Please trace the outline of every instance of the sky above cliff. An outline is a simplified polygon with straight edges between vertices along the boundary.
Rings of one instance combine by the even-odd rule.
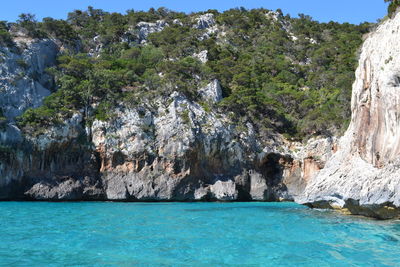
[[[249,9],[261,7],[274,10],[280,7],[286,15],[287,12],[292,16],[302,13],[311,16],[315,19],[322,22],[334,21],[356,23],[356,24],[367,21],[371,22],[375,22],[386,15],[386,5],[383,0],[294,0],[202,0],[200,1],[180,0],[76,0],[58,1],[50,0],[16,0],[12,1],[5,1],[1,4],[0,15],[0,20],[15,21],[20,13],[35,13],[38,19],[45,17],[61,18],[66,19],[67,13],[75,9],[85,9],[90,5],[96,8],[100,8],[110,12],[119,12],[124,13],[127,9],[143,10],[147,10],[151,7],[157,8],[162,6],[177,11],[187,12],[204,11],[208,9],[217,9],[221,11],[236,7],[244,7]]]

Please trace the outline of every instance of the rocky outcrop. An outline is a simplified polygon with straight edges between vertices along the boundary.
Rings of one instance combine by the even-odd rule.
[[[145,44],[147,41],[147,37],[152,33],[159,32],[163,30],[164,28],[169,26],[170,25],[163,20],[159,20],[153,23],[149,22],[140,22],[134,27],[132,27],[121,36],[121,42],[127,43],[131,46],[133,46],[139,44]],[[175,23],[179,25],[179,22]]]
[[[245,118],[235,118],[219,109],[217,103],[223,101],[222,89],[218,80],[202,81],[195,96],[189,98],[179,92],[151,98],[144,96],[139,105],[118,104],[111,119],[104,121],[88,121],[78,112],[59,125],[33,133],[22,134],[13,121],[28,108],[40,106],[45,96],[49,95],[53,87],[53,78],[46,73],[46,68],[53,66],[58,50],[57,44],[50,40],[32,40],[21,35],[16,38],[17,48],[1,48],[0,79],[0,108],[5,117],[0,116],[0,199],[65,200],[160,201],[270,201],[294,200],[312,207],[338,209],[346,213],[364,215],[383,219],[400,217],[400,160],[399,129],[400,97],[398,93],[400,86],[400,49],[398,45],[400,38],[400,14],[380,24],[378,29],[367,38],[363,47],[353,89],[352,118],[349,128],[342,139],[330,138],[311,139],[305,144],[289,142],[278,134],[268,132],[264,134]],[[141,22],[124,37],[126,42],[145,43],[149,34],[163,30],[168,24],[162,20],[155,23]],[[208,38],[219,31],[212,14],[206,14],[192,20],[193,27],[203,34],[199,38]],[[94,37],[94,56],[102,49],[101,37]],[[208,51],[204,50],[197,54],[191,54],[206,64]],[[280,24],[280,13],[269,13],[270,18]],[[292,26],[281,24],[290,36]]]
[[[92,57],[98,57],[100,54],[104,46],[103,40],[102,39],[100,35],[96,35],[91,41],[91,47],[93,47],[89,50],[88,55]]]
[[[203,88],[199,90],[199,92],[201,96],[205,101],[209,101],[212,103],[216,103],[222,100],[223,96],[222,95],[222,91],[220,83],[217,79],[213,80],[213,81]]]
[[[53,85],[53,79],[50,75],[46,73],[46,68],[53,66],[55,64],[58,51],[57,45],[52,40],[45,40],[37,41],[28,39],[23,42],[19,40],[19,48],[23,52],[19,52],[17,48],[0,47],[0,107],[5,117],[11,120],[20,115],[28,108],[40,106],[44,97],[48,96]]]
[[[207,13],[202,15],[197,18],[196,19],[196,23],[194,27],[201,30],[210,28],[215,25],[215,21],[214,16],[212,13]]]
[[[302,190],[295,191],[296,183],[303,175],[308,163],[303,161],[301,152],[296,156],[287,149],[281,149],[286,146],[278,135],[271,135],[266,142],[261,142],[253,125],[249,123],[243,126],[233,123],[227,114],[222,114],[214,110],[210,110],[174,91],[169,97],[160,97],[142,105],[130,108],[122,105],[115,110],[114,119],[107,121],[94,121],[91,127],[84,127],[82,115],[76,114],[62,125],[50,128],[37,135],[28,135],[13,148],[6,151],[0,151],[0,199],[75,200],[153,201],[190,201],[219,200],[223,201],[250,200],[260,201],[291,200]],[[215,80],[199,91],[207,92],[204,96],[209,103],[222,99],[219,82]]]
[[[208,62],[208,51],[206,50],[202,50],[204,51],[201,51],[198,53],[193,54],[193,58],[194,57],[198,59],[204,64]]]
[[[155,32],[159,32],[163,30],[164,28],[168,26],[168,25],[169,24],[162,20],[160,20],[154,23],[142,22],[141,22],[136,26],[138,33],[139,43],[144,42],[142,41],[147,40],[148,35]]]
[[[389,218],[400,217],[400,129],[399,125],[400,99],[400,45],[400,13],[392,19],[385,20],[376,31],[370,34],[363,45],[358,68],[356,72],[356,80],[353,86],[352,105],[352,118],[350,126],[344,136],[340,141],[338,150],[328,162],[325,167],[308,185],[303,198],[301,202],[313,207],[318,207],[339,209],[348,213],[370,216],[384,219]]]
[[[214,16],[215,15],[211,13],[207,13],[205,14],[198,16],[200,17],[195,18],[195,25],[193,25],[193,27],[199,30],[203,31],[202,35],[198,37],[199,40],[203,40],[208,39],[213,35],[218,33],[219,29],[216,23]]]
[[[117,200],[125,199],[133,200],[235,200],[242,198],[249,200],[252,198],[250,192],[244,188],[250,187],[250,172],[259,173],[263,180],[268,180],[261,167],[254,166],[262,163],[258,161],[256,152],[261,149],[251,125],[247,131],[239,131],[226,117],[212,112],[208,112],[200,105],[175,92],[167,99],[158,99],[154,104],[157,109],[145,105],[136,109],[121,108],[116,115],[116,119],[111,122],[105,122],[95,121],[92,128],[93,138],[93,143],[97,149],[101,159],[101,171],[108,199]],[[265,190],[270,190],[281,181],[266,181]]]
[[[286,164],[283,183],[287,186],[288,195],[292,196],[293,200],[297,200],[302,197],[305,189],[309,182],[324,168],[326,163],[337,150],[337,138],[331,137],[326,138],[311,138],[306,144],[296,143],[287,144],[286,146],[288,149],[291,156],[290,164]]]
[[[0,100],[0,106],[7,119],[0,122],[0,199],[69,200],[163,201],[212,200],[232,201],[239,200],[271,201],[276,200],[293,200],[303,189],[303,185],[314,170],[307,161],[303,161],[301,153],[296,154],[289,150],[281,137],[273,134],[262,141],[251,123],[233,122],[229,114],[223,114],[213,106],[224,98],[219,81],[213,80],[198,90],[199,103],[190,100],[185,96],[175,92],[169,96],[146,100],[142,105],[130,108],[122,105],[115,110],[114,118],[106,122],[95,120],[92,125],[85,125],[83,116],[77,112],[61,125],[43,129],[39,132],[23,134],[14,124],[14,119],[28,108],[39,106],[50,92],[54,82],[45,69],[54,65],[58,47],[52,40],[37,41],[20,37],[18,42],[21,52],[7,48],[2,48],[4,59],[0,65],[3,88]],[[201,52],[198,57],[206,58],[207,52]],[[21,78],[16,83],[12,80],[17,76]],[[301,187],[296,183],[301,180]],[[149,29],[148,25],[142,29]]]

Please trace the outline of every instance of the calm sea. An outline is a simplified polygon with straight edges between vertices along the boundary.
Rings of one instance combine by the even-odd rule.
[[[60,203],[32,202],[0,202],[0,266],[7,266],[319,266],[400,266],[400,221],[377,221],[363,218],[342,216],[333,212],[313,210],[291,203],[109,203],[94,202]]]

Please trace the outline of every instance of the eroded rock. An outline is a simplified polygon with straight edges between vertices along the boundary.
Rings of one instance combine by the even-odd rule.
[[[43,100],[46,96],[50,95],[50,91],[53,85],[53,80],[51,76],[46,73],[46,68],[53,66],[56,62],[56,58],[58,51],[57,45],[52,40],[44,40],[38,41],[32,40],[28,40],[24,44],[26,47],[21,54],[17,53],[10,48],[0,47],[0,56],[2,59],[0,65],[0,107],[4,115],[10,120],[22,114],[26,109],[40,106]]]
[[[344,136],[339,143],[338,152],[334,154],[320,173],[310,181],[305,191],[305,195],[300,202],[317,207],[325,206],[337,209],[345,209],[354,214],[366,215],[383,219],[399,217],[400,199],[400,141],[400,129],[399,125],[400,99],[399,88],[396,77],[400,75],[400,48],[398,44],[400,40],[400,13],[393,18],[385,21],[372,33],[368,36],[363,45],[358,68],[356,72],[356,80],[353,86],[352,105],[352,119],[349,127]]]
[[[216,78],[215,80],[214,80],[210,83],[199,91],[201,96],[207,101],[211,101],[212,103],[216,103],[222,100],[223,96],[222,95],[222,91],[220,83]]]
[[[215,25],[215,21],[214,16],[212,13],[207,13],[202,15],[197,18],[196,19],[196,23],[195,27],[198,29],[205,29],[210,28]]]

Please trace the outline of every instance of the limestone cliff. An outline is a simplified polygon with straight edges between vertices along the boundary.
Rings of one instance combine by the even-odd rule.
[[[3,47],[0,48],[0,92],[1,96],[0,101],[0,106],[5,117],[12,120],[28,108],[40,106],[44,97],[50,95],[50,90],[53,86],[52,81],[52,77],[45,72],[46,68],[54,65],[58,51],[57,45],[52,40],[37,40],[16,38],[17,47],[13,48]]]
[[[228,115],[220,113],[216,110],[212,111],[174,91],[169,97],[159,97],[135,107],[120,106],[115,111],[115,119],[106,122],[95,120],[92,125],[84,127],[82,115],[76,114],[62,125],[49,128],[45,132],[28,134],[15,143],[13,149],[0,151],[0,199],[73,200],[163,201],[218,200],[232,201],[239,200],[273,201],[280,200],[292,200],[301,194],[308,180],[313,173],[323,167],[324,155],[330,155],[333,141],[329,139],[310,141],[306,148],[298,144],[295,153],[288,148],[289,144],[278,135],[273,134],[264,140],[259,138],[253,125],[248,123],[243,127],[232,122]],[[211,105],[221,100],[221,89],[218,81],[214,80],[199,90],[203,99]],[[2,135],[11,138],[12,134],[3,131]]]
[[[58,51],[64,49],[57,40],[36,40],[18,32],[14,36],[15,48],[3,47],[0,68],[1,85],[0,98],[0,108],[5,117],[0,123],[0,199],[67,200],[113,200],[124,201],[251,200],[259,201],[292,200],[301,195],[309,179],[323,167],[327,157],[332,153],[335,139],[312,140],[306,145],[289,143],[277,133],[260,136],[259,131],[251,122],[233,120],[232,114],[226,114],[219,109],[217,104],[223,97],[220,82],[216,79],[204,83],[203,87],[197,88],[199,99],[195,102],[181,93],[175,92],[167,96],[150,97],[132,107],[123,102],[113,110],[113,119],[106,121],[95,120],[91,123],[86,122],[82,112],[77,112],[62,124],[44,129],[21,132],[15,124],[15,118],[23,113],[26,109],[40,106],[43,100],[54,89],[53,79],[45,70],[55,64]],[[154,23],[139,22],[136,28],[126,32],[121,43],[146,43],[146,39],[150,33],[161,31],[169,25],[162,21]],[[192,27],[207,31],[201,38],[209,38],[209,34],[217,30],[213,14],[204,14],[194,19]],[[96,58],[105,45],[98,36],[93,39],[92,49],[87,53]],[[207,50],[194,54],[204,65],[207,61]]]
[[[168,201],[198,201],[202,200],[247,201],[268,201],[291,200],[302,201],[306,187],[310,198],[319,178],[313,179],[325,166],[325,162],[336,152],[336,138],[311,139],[305,144],[290,142],[272,130],[259,130],[260,126],[245,118],[237,119],[233,112],[224,111],[216,104],[224,98],[220,83],[215,77],[198,82],[203,85],[192,89],[198,94],[196,101],[178,92],[176,85],[165,95],[153,95],[133,104],[122,102],[113,106],[112,119],[88,121],[85,112],[76,109],[74,114],[58,125],[36,131],[32,128],[22,133],[15,123],[15,118],[23,113],[26,109],[40,106],[44,98],[54,90],[53,78],[47,74],[46,69],[56,64],[56,56],[63,46],[56,40],[36,40],[23,35],[15,37],[16,46],[12,49],[7,47],[1,48],[0,78],[0,109],[5,118],[0,118],[0,199],[63,200]],[[378,54],[362,63],[363,69],[358,71],[359,78],[355,86],[364,89],[354,95],[352,131],[361,131],[367,126],[370,131],[351,140],[351,153],[359,152],[359,160],[373,172],[396,158],[398,148],[391,146],[396,138],[382,140],[379,136],[388,131],[385,127],[396,130],[391,118],[398,116],[391,111],[396,109],[391,101],[396,98],[394,93],[399,77],[393,76],[384,85],[376,86],[377,73],[387,73],[375,67]],[[132,46],[140,44],[145,46],[149,35],[181,22],[177,20],[168,23],[160,20],[153,23],[141,22],[124,33],[120,40],[122,44]],[[199,16],[192,20],[191,29],[202,30],[197,38],[205,40],[216,34],[225,42],[223,27],[218,26],[212,13]],[[90,48],[86,53],[95,59],[108,47],[100,35],[87,42]],[[394,69],[397,63],[395,56],[398,48],[393,47],[392,53],[383,59],[385,70]],[[189,50],[190,54],[205,65],[209,59],[208,50]],[[375,95],[388,84],[393,85],[392,96],[387,93],[384,104]],[[281,24],[290,39],[297,40],[289,24]],[[328,164],[318,177],[322,177],[333,166]],[[358,108],[358,98],[364,99],[364,106]],[[270,13],[273,19],[278,21],[278,13]],[[343,142],[347,142],[352,134],[348,132]],[[363,57],[376,54],[364,51]],[[342,148],[334,157],[338,157],[344,153]],[[331,189],[335,190],[336,183],[333,179]],[[376,130],[376,120],[381,128]],[[391,22],[387,22],[388,28],[392,28]]]
[[[101,103],[95,99],[83,109],[76,107],[58,122],[46,124],[52,127],[25,127],[22,132],[17,126],[16,118],[29,108],[39,107],[46,96],[57,89],[46,69],[55,65],[60,50],[66,50],[58,39],[33,39],[19,30],[13,33],[13,45],[0,47],[0,200],[18,199],[49,200],[181,201],[203,201],[212,200],[235,201],[268,201],[293,200],[313,207],[339,209],[347,213],[365,215],[383,219],[400,217],[400,48],[400,13],[383,22],[366,39],[361,51],[355,82],[353,86],[351,123],[346,133],[339,141],[335,138],[314,138],[303,144],[290,142],[277,133],[256,121],[225,110],[218,104],[224,97],[218,77],[191,75],[197,82],[189,84],[195,97],[190,97],[173,82],[157,85],[168,87],[163,93],[147,94],[144,86],[139,101],[115,99],[112,110],[101,120],[95,118],[95,110]],[[197,40],[216,38],[220,44],[229,44],[229,29],[220,25],[214,14],[206,13],[185,21],[177,19],[167,21],[140,22],[125,29],[115,41],[124,47],[148,45],[150,35],[184,23],[189,25],[186,29],[195,31]],[[109,48],[108,39],[96,34],[83,44],[89,57],[97,58]],[[295,35],[295,28],[283,20],[280,13],[269,12],[267,16],[282,29],[288,40],[296,42],[301,38]],[[205,46],[185,51],[199,60],[198,64],[208,64],[216,54]],[[308,38],[306,42],[315,45],[320,41]],[[306,66],[312,58],[298,64]],[[156,71],[155,76],[163,77],[164,73]],[[123,87],[121,91],[126,92],[133,89]],[[173,62],[175,58],[164,59]],[[304,86],[303,91],[311,90]]]
[[[386,20],[373,32],[368,36],[363,45],[358,68],[356,72],[356,80],[353,86],[352,105],[352,117],[350,126],[344,136],[340,141],[338,152],[329,160],[325,169],[308,184],[304,198],[300,201],[314,207],[329,207],[343,210],[350,213],[371,216],[379,218],[391,218],[400,216],[400,120],[399,116],[400,112],[400,13],[390,19]]]

